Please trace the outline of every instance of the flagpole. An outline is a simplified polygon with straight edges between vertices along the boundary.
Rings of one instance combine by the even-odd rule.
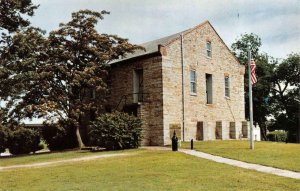
[[[250,122],[250,149],[254,150],[254,146],[253,133],[253,108],[252,91],[251,74],[251,70],[250,66],[251,62],[251,53],[250,46],[248,46],[248,68],[249,84],[249,106]]]

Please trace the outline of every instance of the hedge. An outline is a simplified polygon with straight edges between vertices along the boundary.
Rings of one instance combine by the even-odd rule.
[[[54,124],[44,124],[44,126],[41,130],[42,137],[45,141],[51,151],[69,149],[78,147],[78,145],[76,137],[76,133],[74,125],[71,123],[67,121],[60,121]]]
[[[282,142],[286,142],[287,140],[287,136],[288,136],[286,131],[272,131],[274,132],[270,132],[267,134],[267,138],[269,141]]]
[[[88,134],[90,139],[90,143],[95,146],[103,147],[109,150],[117,150],[122,149],[137,148],[140,144],[142,137],[142,123],[140,119],[136,117],[124,113],[118,112],[114,112],[116,113],[102,114],[96,118],[96,120],[92,122],[89,127],[89,132]]]
[[[7,148],[9,133],[9,129],[4,127],[5,126],[0,125],[0,153],[5,152],[6,147]]]
[[[27,154],[31,152],[34,152],[43,148],[42,147],[40,144],[40,137],[38,132],[34,130],[22,127],[18,127],[16,130],[12,131],[11,132],[8,137],[8,142],[7,146],[9,150],[10,153],[15,155],[20,154]]]

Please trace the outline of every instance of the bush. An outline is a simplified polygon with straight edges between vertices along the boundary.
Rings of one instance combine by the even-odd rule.
[[[72,124],[71,122],[65,121],[59,121],[58,123],[54,124],[44,124],[44,126],[41,130],[42,137],[45,141],[51,151],[56,150],[61,150],[74,148],[78,147],[75,128]]]
[[[103,114],[96,118],[96,120],[92,122],[89,127],[89,137],[92,145],[103,147],[110,150],[115,150],[133,148],[137,148],[140,144],[142,136],[141,133],[142,130],[141,126],[142,124],[140,119],[130,115],[123,113],[115,112],[117,113]]]
[[[5,126],[0,125],[0,153],[5,152],[6,147],[7,149],[8,141],[9,133],[9,129],[4,127]]]
[[[287,138],[287,132],[285,131],[275,131],[271,132],[267,134],[267,138],[269,141],[282,142],[286,142]]]
[[[9,136],[8,143],[9,152],[16,155],[19,154],[27,154],[31,152],[34,152],[41,149],[41,146],[39,145],[40,141],[40,137],[38,132],[34,130],[25,128],[24,127],[20,127],[13,131],[12,130]]]

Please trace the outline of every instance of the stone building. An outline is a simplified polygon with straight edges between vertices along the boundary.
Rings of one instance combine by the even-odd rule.
[[[245,69],[231,53],[228,48],[210,23],[207,21],[198,26],[170,36],[142,44],[146,51],[139,51],[111,63],[110,97],[109,102],[111,110],[121,110],[132,113],[143,119],[143,145],[163,145],[170,144],[172,135],[174,131],[181,140],[186,141],[191,139],[198,140],[235,139],[248,136],[247,124],[245,120],[244,95],[244,73]]]

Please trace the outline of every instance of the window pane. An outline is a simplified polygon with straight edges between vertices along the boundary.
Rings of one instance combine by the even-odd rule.
[[[211,42],[207,42],[206,44],[207,54],[208,57],[212,57],[212,49]]]
[[[230,84],[229,77],[227,76],[225,76],[225,95],[226,97],[230,97]]]
[[[211,42],[207,42],[206,46],[207,48],[207,50],[211,50]]]
[[[212,87],[213,89],[212,84],[212,74],[206,74],[206,94],[207,104],[212,104],[213,100],[213,91]]]
[[[211,57],[211,51],[207,50],[207,56],[210,57]]]
[[[196,93],[196,83],[192,82],[191,83],[191,91],[192,93]]]
[[[190,75],[191,81],[195,82],[196,80],[196,71],[192,70],[191,69]]]
[[[196,71],[195,70],[191,70],[190,73],[190,84],[191,88],[190,86],[191,90],[191,93],[196,93],[196,85],[197,87],[196,82]]]

